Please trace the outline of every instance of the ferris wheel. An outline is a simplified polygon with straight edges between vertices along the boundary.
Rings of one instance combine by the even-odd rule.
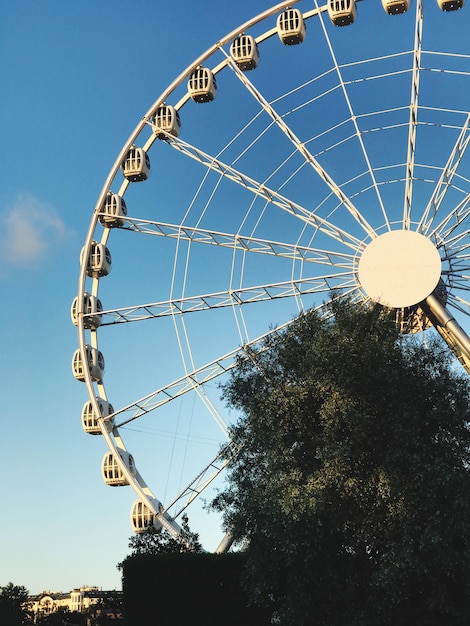
[[[88,398],[81,413],[84,430],[105,440],[102,477],[109,486],[131,486],[138,497],[131,506],[131,523],[136,533],[159,524],[178,537],[181,515],[190,505],[191,513],[218,483],[233,449],[229,436],[232,415],[221,402],[221,386],[238,360],[248,357],[266,337],[287,327],[298,313],[324,305],[338,291],[358,302],[374,301],[393,309],[404,333],[424,331],[431,325],[443,336],[465,368],[470,372],[470,340],[463,328],[470,312],[470,152],[470,55],[466,48],[467,30],[461,17],[462,0],[382,0],[382,5],[366,0],[328,0],[327,4],[292,0],[275,5],[220,39],[176,78],[143,115],[112,166],[96,205],[81,254],[78,294],[72,305],[72,319],[78,330],[79,346],[72,359],[73,375],[86,384]],[[197,512],[198,533],[203,525],[215,536],[206,513]],[[220,551],[230,545],[227,537],[217,544]]]

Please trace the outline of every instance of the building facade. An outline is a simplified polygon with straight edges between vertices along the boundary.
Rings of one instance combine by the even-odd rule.
[[[39,617],[46,616],[57,611],[62,610],[81,613],[89,613],[91,608],[95,608],[102,613],[106,613],[111,618],[118,619],[121,617],[120,612],[120,608],[122,592],[118,591],[105,591],[93,586],[82,586],[67,593],[46,591],[29,598],[29,606],[31,611],[34,615],[34,622],[38,621]]]

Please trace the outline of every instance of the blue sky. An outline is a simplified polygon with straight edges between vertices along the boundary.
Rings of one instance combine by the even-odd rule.
[[[24,584],[34,594],[44,589],[65,590],[88,583],[118,589],[121,580],[115,566],[127,553],[127,541],[131,533],[128,516],[131,497],[120,498],[102,483],[100,475],[101,451],[81,430],[80,411],[86,398],[83,387],[71,377],[70,361],[77,344],[76,332],[70,322],[69,308],[77,289],[79,253],[96,199],[112,162],[138,119],[169,82],[217,38],[251,15],[252,2],[239,3],[236,14],[219,2],[177,3],[171,8],[164,2],[107,0],[70,3],[54,0],[44,4],[28,1],[20,6],[3,2],[0,11],[0,73],[2,85],[1,112],[4,121],[1,132],[3,180],[0,191],[0,279],[2,320],[0,365],[4,401],[2,415],[2,512],[0,550],[0,583]],[[270,5],[266,2],[257,2],[260,9]]]
[[[1,473],[0,586],[12,581],[38,593],[43,590],[67,590],[87,583],[109,589],[120,588],[120,576],[115,564],[125,557],[130,534],[129,511],[133,498],[127,489],[110,489],[101,481],[100,468],[105,443],[82,432],[79,415],[86,396],[84,387],[72,378],[70,363],[78,338],[70,321],[69,308],[77,289],[80,253],[95,204],[108,172],[134,126],[168,84],[210,45],[253,15],[270,7],[273,2],[241,0],[234,5],[212,0],[173,3],[138,0],[106,0],[71,3],[56,0],[40,3],[29,0],[20,4],[3,3],[0,9],[1,154],[0,227],[1,352],[0,357],[3,396]],[[119,405],[152,391],[152,375],[133,366],[143,359],[176,378],[179,372],[168,355],[173,343],[162,338],[173,329],[163,324],[158,338],[146,337],[147,330],[118,332],[103,339],[113,401]],[[173,264],[175,253],[162,251],[155,266],[149,267],[145,241],[138,256],[121,265],[122,285],[117,278],[103,293],[121,307],[149,296],[152,281],[157,282]],[[331,38],[343,56],[349,42],[352,59],[371,54],[380,40],[398,41],[404,34],[374,5],[378,27],[372,31],[359,23],[370,1],[359,4],[358,21],[340,41],[338,28]],[[172,160],[158,163],[167,184],[156,197],[137,190],[132,198],[147,208],[155,202],[170,220],[172,203],[187,202],[185,184],[190,181],[193,194],[197,178],[190,165],[172,179]],[[196,123],[213,125],[205,137],[207,151],[212,150],[211,138],[231,132],[224,125],[226,110],[236,116],[236,100],[204,109],[190,109],[184,121],[188,140],[196,137]],[[208,343],[220,343],[219,355],[240,341],[234,328],[229,332],[222,321],[193,320],[191,347],[202,353]],[[444,16],[428,1],[433,31],[441,34],[444,49],[455,36],[458,48],[470,22],[468,10]],[[221,268],[195,253],[190,279],[199,293],[226,289],[227,276]],[[176,448],[171,430],[161,425],[141,443],[139,465],[151,470],[155,459]],[[247,318],[257,334],[284,320],[285,308]],[[180,403],[174,414],[197,419],[199,406]],[[219,213],[211,217],[214,230],[231,229],[230,214],[222,219]],[[118,232],[116,250],[132,252],[135,241],[121,239]],[[199,444],[219,446],[214,434],[203,430]],[[291,60],[281,71],[293,71],[301,52],[290,48]],[[243,271],[254,272],[260,282],[266,281],[262,262]],[[411,14],[392,19],[403,20],[408,38],[413,31]],[[261,75],[267,92],[280,73]],[[207,515],[197,521],[215,533]],[[469,92],[463,91],[464,106],[468,110]],[[288,279],[282,268],[278,280]],[[128,432],[131,443],[138,432]],[[441,17],[448,20],[445,28],[440,25]],[[321,32],[308,33],[309,41]],[[285,227],[280,218],[277,233]],[[309,63],[319,63],[312,53]]]

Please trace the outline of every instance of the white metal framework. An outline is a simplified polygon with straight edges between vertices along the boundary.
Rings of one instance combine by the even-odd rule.
[[[138,123],[112,166],[92,215],[82,254],[77,297],[72,305],[72,318],[78,329],[79,348],[73,358],[73,374],[86,385],[88,399],[82,413],[83,428],[93,436],[100,432],[109,450],[103,462],[103,479],[113,486],[130,485],[137,494],[130,518],[137,533],[156,523],[179,535],[178,516],[218,482],[231,448],[228,423],[233,419],[220,399],[220,384],[239,358],[247,358],[263,337],[287,327],[298,312],[320,306],[338,290],[359,302],[377,301],[394,309],[404,332],[421,331],[433,324],[469,372],[470,340],[460,325],[470,311],[470,155],[470,58],[465,25],[452,14],[463,2],[384,0],[380,3],[336,0],[320,7],[309,1],[281,2],[228,34],[194,61],[165,89]],[[195,525],[204,542],[214,531],[207,516]]]

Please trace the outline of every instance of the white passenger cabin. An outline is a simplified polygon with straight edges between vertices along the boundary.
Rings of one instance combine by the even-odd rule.
[[[150,169],[151,169],[149,156],[143,149],[132,146],[129,150],[121,165],[122,171],[125,178],[131,182],[139,182],[147,180],[150,174]]]
[[[382,0],[382,4],[384,9],[387,14],[392,15],[401,14],[406,12],[409,8],[409,0]]]
[[[336,26],[346,26],[351,24],[355,21],[356,13],[356,9],[355,0],[328,0],[327,8],[328,14],[332,22]]]
[[[447,12],[458,10],[462,8],[464,4],[464,0],[437,0],[438,5],[441,10]]]
[[[100,418],[106,417],[114,413],[114,409],[110,403],[98,397],[96,398],[100,413],[98,417],[96,414],[91,401],[87,401],[82,408],[82,425],[83,429],[87,434],[96,435],[102,434],[102,432],[99,421]],[[107,432],[111,432],[114,426],[114,418],[112,418],[103,421]]]
[[[90,277],[96,278],[108,275],[111,270],[111,255],[109,249],[104,244],[93,241],[90,246],[89,255],[86,264],[86,274]],[[84,260],[83,257],[85,253],[85,248],[83,248],[80,257],[81,264]]]
[[[138,500],[134,502],[131,511],[131,523],[134,533],[143,533],[150,527],[160,527],[161,525],[158,521],[156,516],[154,513],[144,502]],[[156,502],[156,508],[161,509],[161,505]]]
[[[101,323],[101,313],[103,310],[102,303],[97,297],[85,292],[83,295],[83,308],[84,320],[83,324],[85,329],[95,329],[99,327]],[[72,323],[76,326],[78,326],[78,296],[74,298],[71,307],[71,315]]]
[[[86,344],[85,349],[87,364],[91,379],[95,382],[101,382],[104,373],[105,365],[103,354],[98,349]],[[85,382],[85,368],[81,357],[81,353],[78,348],[74,353],[72,361],[72,369],[75,379],[81,382]]]
[[[171,105],[161,104],[153,117],[152,124],[153,131],[158,139],[166,139],[166,133],[178,138],[181,128],[181,122],[179,113],[177,109]]]
[[[109,191],[104,201],[99,220],[103,227],[108,228],[121,227],[124,223],[124,219],[127,215],[127,209],[126,204],[123,198],[117,194],[110,193]]]
[[[306,34],[306,29],[304,20],[300,10],[290,8],[279,14],[277,21],[277,32],[281,42],[285,45],[296,45],[301,43],[304,41]]]
[[[209,68],[199,66],[190,74],[187,85],[189,94],[193,101],[197,103],[205,103],[214,100],[217,90],[217,85],[215,76]]]
[[[257,67],[259,60],[259,52],[257,44],[253,36],[244,34],[242,34],[233,41],[230,48],[230,53],[231,57],[239,69],[243,71],[247,71],[255,69]]]
[[[125,486],[129,484],[129,482],[126,476],[112,452],[108,452],[103,456],[102,467],[102,476],[105,483],[110,486]],[[122,450],[118,453],[133,476],[136,472],[134,458],[126,451]]]

